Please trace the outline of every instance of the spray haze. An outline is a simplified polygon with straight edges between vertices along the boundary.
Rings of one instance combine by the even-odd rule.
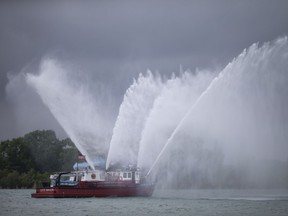
[[[77,147],[81,153],[85,155],[89,164],[93,167],[93,162],[96,158],[106,156],[108,149],[108,137],[110,137],[111,126],[109,120],[109,106],[104,106],[104,101],[102,99],[103,90],[101,87],[97,88],[90,86],[87,79],[79,78],[78,74],[68,73],[68,69],[55,60],[47,58],[42,61],[39,74],[35,75],[28,73],[26,77],[27,83],[34,88],[41,98],[44,104],[49,108],[51,112]],[[98,98],[94,95],[90,94],[94,91],[97,91]]]
[[[69,69],[55,60],[43,59],[38,76],[28,73],[26,77],[27,83],[34,88],[54,116],[82,153],[86,155],[89,163],[93,166],[93,160],[100,156],[106,158],[106,169],[115,164],[136,164],[148,173],[151,177],[172,186],[179,187],[283,187],[287,187],[288,129],[288,86],[288,46],[287,37],[261,45],[255,44],[245,50],[221,71],[203,71],[199,70],[194,73],[187,71],[165,78],[160,75],[149,72],[139,76],[127,90],[120,106],[117,120],[113,119],[114,115],[103,89],[100,84],[81,77],[78,73],[68,73]],[[112,122],[116,121],[113,129]]]
[[[165,84],[160,96],[155,99],[153,107],[150,112],[141,137],[138,161],[138,165],[141,167],[149,168],[163,147],[164,144],[178,123],[187,111],[190,105],[194,102],[209,83],[213,75],[210,73],[202,71],[198,71],[195,75],[188,72],[181,73],[179,77],[172,76]]]
[[[110,163],[119,163],[136,164],[139,148],[140,137],[146,121],[146,118],[151,108],[156,97],[160,94],[161,90],[162,84],[160,77],[153,75],[149,70],[145,76],[140,73],[138,80],[134,80],[134,82],[127,91],[125,95],[122,103],[120,107],[119,114],[113,131],[113,135],[110,144],[110,148],[106,165],[108,169]]]
[[[260,48],[256,43],[232,61],[211,83],[208,87],[199,97],[173,131],[162,149],[162,158],[158,155],[153,164],[158,172],[161,167],[169,170],[165,175],[167,179],[170,175],[173,182],[183,183],[182,178],[191,179],[199,186],[221,186],[229,184],[236,187],[249,186],[266,186],[276,184],[284,186],[287,179],[287,154],[288,150],[287,141],[287,119],[288,115],[287,86],[288,77],[287,68],[287,38],[282,38],[273,43],[266,43]],[[161,160],[157,168],[157,163],[160,158]],[[164,148],[167,148],[165,153]]]

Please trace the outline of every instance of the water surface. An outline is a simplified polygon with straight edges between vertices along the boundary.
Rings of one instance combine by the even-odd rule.
[[[129,215],[195,215],[199,216],[206,215],[236,215],[266,216],[288,216],[288,190],[156,190],[152,197],[146,198],[139,197],[125,198],[81,198],[39,199],[31,198],[30,194],[35,190],[0,190],[0,203],[1,210],[0,215],[6,216],[29,215],[41,216],[50,215],[76,216],[83,215],[87,216],[94,215],[104,216],[111,215]]]

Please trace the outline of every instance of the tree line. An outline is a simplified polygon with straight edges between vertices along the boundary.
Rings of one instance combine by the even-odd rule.
[[[73,164],[77,161],[78,151],[73,142],[69,138],[61,140],[57,139],[55,132],[51,130],[45,130],[41,131],[37,130],[20,137],[10,140],[1,141],[0,146],[0,188],[31,188],[43,181],[49,181],[49,175],[54,172],[66,170],[68,171],[72,169]]]

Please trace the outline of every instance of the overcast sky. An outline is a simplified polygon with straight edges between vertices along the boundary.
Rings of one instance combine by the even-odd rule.
[[[223,67],[230,61],[253,43],[269,41],[288,34],[288,0],[231,0],[189,1],[179,0],[171,1],[167,0],[141,1],[70,1],[0,1],[0,140],[21,136],[32,130],[49,128],[61,131],[60,127],[49,113],[45,107],[38,102],[26,98],[21,103],[16,91],[12,93],[17,99],[16,103],[5,91],[8,81],[8,74],[16,75],[28,65],[37,64],[46,54],[56,54],[85,72],[92,74],[95,78],[111,88],[111,92],[119,99],[132,82],[133,78],[148,68],[153,71],[157,70],[163,74],[178,72],[180,64],[186,69]],[[23,106],[30,107],[30,111],[34,108],[38,113],[35,118],[35,112],[25,112],[19,118],[19,110],[24,110]],[[20,90],[19,94],[22,99],[21,90],[27,88],[20,82],[15,82]],[[31,118],[38,119],[27,122]]]

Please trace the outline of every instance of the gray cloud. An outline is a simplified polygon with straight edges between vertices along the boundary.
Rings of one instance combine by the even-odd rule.
[[[84,72],[92,74],[94,78],[101,81],[111,87],[111,91],[121,100],[121,96],[131,82],[132,78],[137,76],[139,72],[144,72],[147,68],[169,74],[178,70],[181,63],[185,68],[208,67],[223,66],[242,51],[253,43],[269,41],[288,33],[288,2],[284,0],[240,1],[233,0],[229,1],[220,0],[216,1],[163,1],[150,1],[48,1],[0,1],[0,81],[1,127],[0,139],[17,136],[18,132],[13,132],[16,125],[20,124],[5,97],[5,87],[8,82],[7,73],[18,74],[23,67],[32,63],[37,64],[44,55],[50,53],[62,56],[64,61],[68,61]],[[20,84],[16,89],[21,92]]]

